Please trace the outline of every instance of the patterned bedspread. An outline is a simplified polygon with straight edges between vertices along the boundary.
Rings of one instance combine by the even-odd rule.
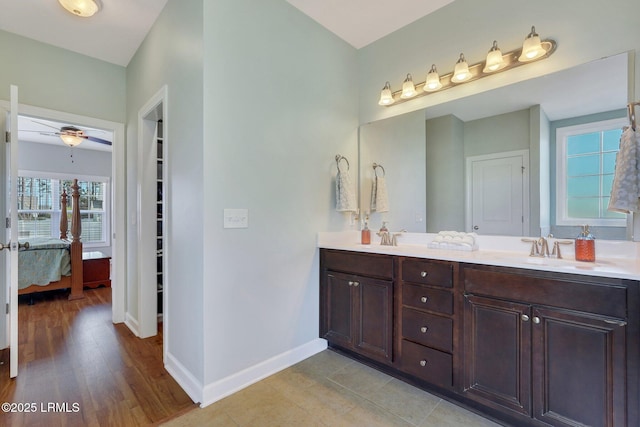
[[[51,282],[58,281],[63,276],[69,276],[71,272],[70,243],[59,239],[49,238],[30,238],[28,239],[20,239],[20,244],[27,240],[30,245],[29,249],[19,251],[19,271],[18,275],[19,281],[19,289],[25,288],[33,284],[40,285],[46,285]]]

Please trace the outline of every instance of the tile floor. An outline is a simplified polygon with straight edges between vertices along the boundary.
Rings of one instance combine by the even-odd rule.
[[[329,350],[318,354],[209,406],[195,409],[162,425],[163,427],[206,426],[234,427],[239,426],[294,426],[298,427],[331,426],[367,426],[466,427],[475,426],[486,427],[499,425],[378,371]]]

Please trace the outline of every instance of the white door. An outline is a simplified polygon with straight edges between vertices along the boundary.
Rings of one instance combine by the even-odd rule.
[[[10,356],[10,378],[16,377],[18,373],[18,251],[19,247],[18,238],[17,191],[18,161],[18,128],[17,124],[18,108],[18,87],[11,85],[10,90],[10,111],[8,123],[8,128],[10,135],[6,145],[6,170],[7,198],[6,211],[10,226],[7,227],[6,240],[2,246],[7,268],[6,281],[8,288],[9,307],[8,324]]]
[[[491,154],[493,155],[472,157],[467,159],[468,193],[467,199],[471,205],[469,210],[471,214],[471,230],[483,235],[509,235],[522,236],[528,228],[528,202],[528,151]]]

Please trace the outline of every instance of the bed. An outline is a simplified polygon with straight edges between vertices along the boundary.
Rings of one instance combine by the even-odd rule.
[[[71,187],[72,208],[71,225],[71,238],[68,237],[67,197],[66,190],[61,195],[60,239],[50,238],[20,239],[20,243],[30,242],[28,247],[19,251],[19,279],[18,294],[23,295],[61,289],[70,289],[69,300],[73,300],[83,298],[83,275],[81,231],[81,222],[79,206],[79,188],[75,178]]]

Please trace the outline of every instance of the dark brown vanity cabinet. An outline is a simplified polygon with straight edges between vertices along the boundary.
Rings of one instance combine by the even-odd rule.
[[[458,402],[508,425],[536,427],[551,426],[588,426],[607,427],[640,426],[640,282],[631,280],[365,253],[320,249],[320,336],[327,339],[330,345],[375,362],[380,369]]]
[[[628,317],[627,305],[629,297],[637,301],[637,285],[621,280],[545,273],[477,266],[466,266],[460,269],[464,284],[464,383],[463,396],[508,415],[524,425],[581,426],[628,426],[632,419],[637,424],[637,325],[629,329],[629,320],[637,324],[637,313]],[[635,377],[628,377],[627,360],[635,357]],[[627,378],[633,378],[633,382],[627,387]]]
[[[452,388],[453,383],[454,320],[453,263],[409,258],[400,258],[401,294],[401,304],[398,329],[402,334],[399,342],[401,370],[431,384],[446,388]]]
[[[325,250],[321,250],[321,260],[320,301],[321,307],[320,336],[326,339],[331,345],[355,352],[378,362],[391,363],[393,358],[393,258],[389,256]]]

